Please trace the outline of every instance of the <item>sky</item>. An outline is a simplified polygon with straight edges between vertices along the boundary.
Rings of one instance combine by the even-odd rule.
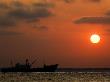
[[[17,61],[18,62],[25,63],[25,59],[28,58],[31,62],[37,59],[36,63],[32,66],[38,67],[42,66],[45,63],[49,65],[54,64],[59,64],[59,67],[74,68],[78,67],[82,68],[91,67],[89,68],[100,67],[104,67],[109,68],[110,66],[110,43],[109,45],[110,39],[110,0],[1,0],[0,3],[0,67],[9,66],[10,66],[10,61],[12,60],[15,65]],[[98,44],[94,44],[90,42],[90,37],[92,34],[96,34],[100,35],[101,39],[101,40]]]

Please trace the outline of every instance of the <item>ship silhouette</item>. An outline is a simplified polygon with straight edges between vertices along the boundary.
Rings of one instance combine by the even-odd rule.
[[[58,68],[58,64],[48,65],[44,64],[44,66],[40,68],[33,68],[32,66],[36,61],[36,60],[31,63],[30,64],[28,59],[27,58],[25,64],[16,63],[14,66],[12,66],[5,68],[1,68],[1,72],[55,72],[57,69]]]

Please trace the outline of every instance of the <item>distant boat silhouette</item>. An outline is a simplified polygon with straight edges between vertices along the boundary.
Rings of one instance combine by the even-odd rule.
[[[30,64],[28,59],[26,59],[26,63],[24,64],[16,63],[15,66],[7,67],[9,68],[1,68],[1,72],[55,72],[57,70],[58,66],[58,64],[50,65],[43,64],[45,65],[41,68],[32,68],[32,66],[36,61],[36,60],[31,63]],[[12,62],[11,63],[12,65]]]

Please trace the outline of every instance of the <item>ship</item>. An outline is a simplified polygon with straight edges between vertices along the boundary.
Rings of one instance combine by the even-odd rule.
[[[1,72],[5,72],[3,73],[8,72],[53,72],[57,71],[58,67],[58,64],[48,65],[45,64],[41,67],[36,68],[31,66],[36,62],[36,60],[31,63],[30,64],[28,59],[27,58],[25,64],[16,63],[13,67],[13,65],[9,67],[1,68]]]

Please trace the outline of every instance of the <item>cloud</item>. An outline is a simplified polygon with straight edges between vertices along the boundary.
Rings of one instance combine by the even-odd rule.
[[[102,1],[103,0],[82,0],[85,2],[89,2],[98,3]]]
[[[98,3],[101,2],[102,0],[80,0],[85,2],[95,2]],[[74,2],[75,0],[63,0],[64,2],[66,2],[66,3],[71,3],[71,2]],[[76,1],[78,1],[76,0]]]
[[[92,2],[101,2],[101,0],[89,0]]]
[[[8,16],[15,17],[13,18],[19,19],[30,20],[34,19],[47,17],[52,15],[51,11],[50,13],[46,8],[42,8],[40,9],[35,9],[31,11],[31,10],[17,9],[13,10],[9,12],[8,11]]]
[[[9,14],[7,14],[9,18],[10,17],[13,19],[18,20],[22,21],[20,20],[24,21],[23,20],[29,23],[36,22],[40,20],[42,18],[48,17],[53,15],[52,14],[52,13],[45,8],[40,8],[42,9],[36,9],[31,11],[29,10],[19,9],[13,10],[7,13]]]
[[[12,27],[16,25],[16,20],[15,20],[12,18],[8,16],[0,16],[0,28],[3,28]]]
[[[53,15],[54,14],[50,12],[52,11],[48,11],[50,10],[48,9],[46,4],[35,4],[39,6],[39,5],[42,7],[34,7],[32,4],[31,7],[28,7],[20,3],[12,3],[14,4],[10,7],[9,7],[8,11],[6,10],[8,12],[4,12],[4,13],[3,17],[1,14],[0,17],[0,28],[12,27],[16,25],[18,25],[16,24],[20,21],[24,21],[22,22],[26,21],[27,23],[31,22],[30,23],[39,21],[39,19],[40,21],[42,17],[43,18],[48,17]],[[2,10],[5,11],[5,5],[7,4],[1,4],[0,7],[3,7]]]
[[[10,7],[4,3],[0,3],[0,9],[8,9]]]
[[[16,32],[12,31],[0,31],[0,36],[4,36],[4,35],[8,36],[7,35],[9,36],[12,35],[10,36],[15,35],[22,35],[23,33]]]
[[[33,3],[32,6],[35,7],[39,8],[39,7],[43,8],[41,7],[46,8],[53,8],[55,5],[52,3]]]
[[[11,7],[18,8],[23,8],[25,5],[22,3],[18,1],[12,1],[11,3]]]
[[[85,23],[98,24],[110,24],[110,17],[106,16],[102,16],[104,17],[83,17],[75,21],[74,22],[74,23],[79,24]]]
[[[104,14],[107,16],[110,16],[110,11],[108,11]]]
[[[47,26],[43,26],[34,24],[32,27],[35,28],[40,31],[48,31],[48,27]]]
[[[76,0],[62,0],[67,3],[70,3]]]

